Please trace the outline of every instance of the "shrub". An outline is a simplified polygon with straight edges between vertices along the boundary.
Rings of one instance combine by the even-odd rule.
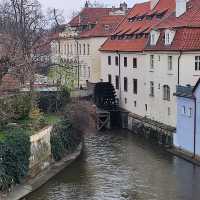
[[[0,142],[0,156],[1,154],[0,165],[1,172],[0,175],[0,188],[1,190],[5,190],[9,187],[14,183],[20,183],[21,179],[25,176],[27,175],[29,168],[30,146],[30,140],[28,135],[21,129],[10,129],[6,131],[6,132],[4,140]]]
[[[57,161],[61,160],[64,156],[66,154],[74,151],[80,143],[81,141],[81,134],[73,129],[71,123],[67,120],[66,119],[61,121],[54,126],[52,131],[51,134],[51,145],[52,155],[55,161]]]
[[[55,112],[60,111],[63,107],[67,106],[66,105],[70,100],[70,93],[68,89],[64,87],[60,89],[62,90],[58,92],[41,92],[39,96],[39,99],[38,104],[40,109],[44,112]]]
[[[31,99],[29,95],[27,94],[20,94],[18,95],[14,95],[1,98],[0,99],[0,126],[4,126],[5,124],[10,122],[13,120],[23,119],[27,117],[29,114],[29,113],[31,106]]]

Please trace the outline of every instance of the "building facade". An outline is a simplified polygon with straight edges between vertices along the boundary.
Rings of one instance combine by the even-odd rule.
[[[110,81],[115,87],[122,107],[134,114],[174,127],[176,126],[176,99],[173,95],[176,91],[176,86],[181,84],[184,85],[189,84],[194,85],[200,76],[200,64],[199,60],[200,56],[200,43],[199,39],[200,25],[199,21],[200,17],[200,2],[196,0],[185,1],[173,0],[168,1],[162,0],[153,0],[145,3],[136,4],[131,10],[124,20],[120,24],[111,37],[107,39],[100,49],[101,53],[101,76],[104,81]]]
[[[177,99],[177,130],[175,135],[174,133],[174,146],[179,149],[194,155],[200,157],[200,126],[199,122],[200,118],[200,80],[199,80],[196,85],[195,87],[187,86],[178,86],[177,89],[176,93]]]
[[[120,8],[96,8],[90,7],[87,1],[85,7],[79,14],[70,21],[63,32],[59,34],[58,38],[52,42],[52,57],[54,61],[60,58],[77,63],[77,74],[79,81],[79,86],[86,86],[87,81],[94,83],[99,82],[101,77],[100,58],[100,54],[99,49],[106,40],[108,36],[112,33],[118,24],[124,17],[128,13],[127,3],[120,4]]]

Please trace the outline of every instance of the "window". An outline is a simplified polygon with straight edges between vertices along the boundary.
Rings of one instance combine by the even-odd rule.
[[[90,54],[90,45],[88,43],[87,48],[87,52],[89,56]]]
[[[166,45],[170,44],[170,33],[166,33],[165,36],[165,43]]]
[[[115,77],[116,89],[119,89],[119,76],[117,76]]]
[[[150,96],[153,97],[154,97],[154,82],[152,81],[150,81]]]
[[[137,103],[138,102],[134,101],[134,107],[137,107]]]
[[[168,70],[170,70],[171,72],[172,68],[172,56],[168,56]]]
[[[145,105],[145,107],[146,113],[148,111],[148,107],[146,103]]]
[[[108,65],[111,65],[111,56],[108,56]]]
[[[170,101],[170,87],[168,85],[164,85],[163,88],[163,100]]]
[[[105,25],[104,27],[106,32],[109,31],[110,27],[109,25]]]
[[[125,98],[125,104],[127,104],[127,98]]]
[[[77,47],[75,43],[74,45],[74,50],[75,54],[74,52],[75,55],[77,51]]]
[[[73,48],[71,43],[70,47],[71,55],[73,54]]]
[[[67,46],[67,54],[69,55],[70,52],[69,47],[69,43]]]
[[[137,79],[133,79],[133,93],[136,94],[137,94],[138,90],[138,84]]]
[[[67,48],[65,43],[64,48],[64,53],[66,56],[67,52]]]
[[[192,117],[192,109],[191,106],[188,110],[188,117]]]
[[[119,64],[119,57],[117,55],[115,58],[115,65],[118,66]]]
[[[83,48],[83,53],[85,56],[86,52],[86,45],[84,43]]]
[[[150,55],[150,66],[152,70],[154,67],[154,55]]]
[[[171,110],[169,106],[168,108],[168,116],[172,115],[171,114]]]
[[[109,73],[108,78],[108,82],[111,83],[112,83],[112,77]]]
[[[151,45],[155,45],[155,34],[151,34]]]
[[[81,48],[81,44],[79,44],[79,52],[80,56],[82,53]]]
[[[185,115],[186,113],[186,108],[187,107],[183,106],[182,105],[181,110],[182,115]]]
[[[124,67],[127,67],[128,63],[127,65],[127,57],[124,57]]]
[[[137,58],[133,58],[133,68],[137,68]]]
[[[195,56],[195,70],[198,71],[200,70],[200,56]]]
[[[128,81],[127,77],[124,77],[124,91],[127,92],[128,90]]]

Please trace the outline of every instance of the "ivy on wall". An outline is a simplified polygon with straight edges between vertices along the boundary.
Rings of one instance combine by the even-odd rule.
[[[29,168],[30,146],[30,140],[28,134],[27,134],[21,129],[10,129],[5,131],[5,137],[0,143],[0,190],[4,191],[9,189],[9,187],[13,184],[20,183],[21,179],[27,175]]]
[[[71,123],[68,120],[64,119],[52,128],[50,143],[51,141],[51,147],[52,155],[54,160],[57,161],[61,160],[67,153],[70,153],[74,151],[80,143],[82,138],[80,132],[74,130]]]

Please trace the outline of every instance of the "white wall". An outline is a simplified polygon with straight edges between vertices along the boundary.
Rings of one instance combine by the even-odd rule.
[[[150,53],[142,54],[121,53],[121,90],[122,88],[121,97],[121,106],[131,112],[137,114],[141,116],[146,116],[152,119],[175,127],[176,125],[176,100],[173,94],[176,90],[177,80],[177,70],[178,54],[154,54],[155,60],[155,65],[154,69],[150,69]],[[112,74],[112,81],[115,86],[115,76],[119,74],[119,70],[118,66],[115,66],[115,57],[117,54],[112,53],[108,53],[102,52],[101,56],[102,64],[101,62],[102,70],[101,76],[104,81],[108,81],[108,74]],[[171,90],[171,96],[170,101],[163,100],[163,87],[165,84],[170,86]],[[138,79],[138,95],[133,94],[133,80],[134,78]],[[168,69],[168,55],[173,56],[173,68],[170,72]],[[154,81],[154,88],[155,96],[150,98],[150,81]],[[128,77],[128,92],[124,92],[124,88],[123,81],[124,77]],[[133,57],[137,58],[138,67],[133,69]],[[108,55],[112,56],[112,65],[108,67]],[[124,67],[124,56],[128,57],[128,67]],[[147,104],[148,109],[146,112],[145,104]],[[137,105],[135,108],[134,101],[136,101]],[[127,99],[127,103],[125,105],[125,98]],[[170,112],[168,116],[168,109],[170,109]]]
[[[191,52],[185,53],[181,56],[180,63],[180,85],[184,85],[189,84],[194,86],[200,77],[200,71],[195,71],[195,56],[200,56],[200,51],[198,52]]]
[[[56,61],[56,57],[60,56],[66,59],[70,59],[75,60],[79,59],[80,73],[80,84],[84,86],[86,86],[86,80],[91,81],[89,82],[95,83],[100,81],[100,75],[101,71],[100,62],[100,54],[99,49],[104,42],[108,38],[104,37],[96,37],[92,38],[88,38],[82,39],[84,38],[75,41],[73,38],[66,38],[60,41],[60,55],[59,53],[57,47],[58,49],[58,42],[53,42],[52,45],[52,59]],[[83,49],[83,47],[85,44],[85,55]],[[69,53],[67,47],[69,44]],[[77,43],[78,45],[78,54],[77,51]],[[89,55],[88,52],[88,44],[89,46]],[[81,54],[80,51],[80,44],[81,46]],[[66,50],[64,49],[67,48]]]

